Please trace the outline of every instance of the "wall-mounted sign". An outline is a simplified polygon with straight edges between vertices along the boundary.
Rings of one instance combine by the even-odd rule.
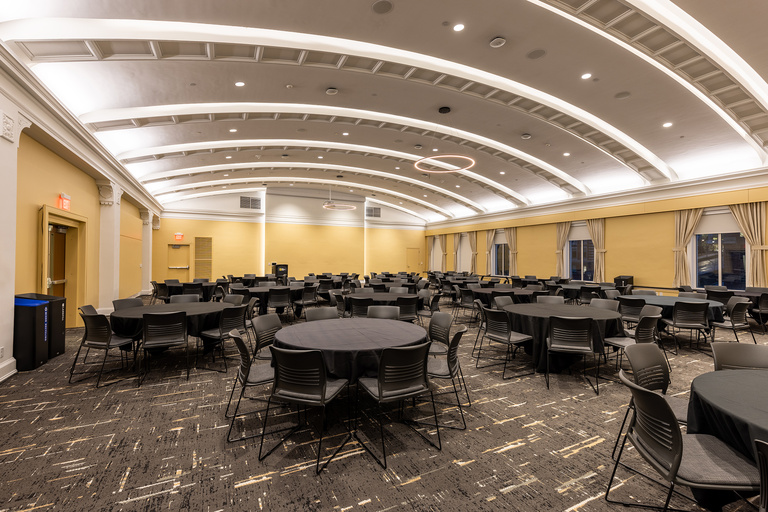
[[[59,195],[58,202],[58,208],[59,208],[66,211],[70,211],[71,205],[71,197],[68,195],[63,193]]]
[[[174,233],[174,240],[178,241],[182,241],[184,236],[183,233],[177,232],[178,233]]]

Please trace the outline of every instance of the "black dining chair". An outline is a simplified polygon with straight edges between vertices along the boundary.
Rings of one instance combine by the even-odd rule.
[[[275,313],[261,315],[253,319],[253,329],[256,336],[256,343],[255,358],[265,360],[271,359],[271,353],[268,348],[272,345],[274,341],[275,333],[283,327],[279,316]]]
[[[755,442],[755,449],[760,480],[760,499],[758,508],[758,512],[768,512],[768,442],[756,439]]]
[[[85,330],[70,370],[69,383],[72,383],[73,375],[90,375],[97,373],[96,389],[99,386],[110,349],[118,349],[120,353],[121,367],[123,369],[123,357],[126,351],[121,349],[130,347],[134,356],[135,364],[136,351],[135,338],[119,336],[113,333],[109,319],[104,315],[97,314],[92,306],[82,306],[81,310],[89,311],[93,310],[93,314],[79,313],[85,325]],[[103,350],[104,356],[98,370],[89,370],[77,372],[75,370],[82,348],[87,348],[81,365],[87,367],[99,363],[88,363],[87,358],[91,349],[96,350]]]
[[[113,305],[113,308],[115,311],[123,309],[138,307],[142,307],[144,305],[141,298],[126,298],[124,299],[116,299],[112,301]]]
[[[768,369],[768,346],[762,345],[752,345],[736,343],[722,342],[716,342],[711,344],[714,368],[715,371],[726,370],[757,369]]]
[[[372,305],[367,308],[366,318],[400,320],[400,311],[397,306],[381,305]]]
[[[273,287],[268,291],[267,307],[275,310],[279,315],[279,311],[282,310],[286,317],[287,320],[288,316],[288,312],[292,310],[291,303],[291,292],[290,287]]]
[[[729,299],[725,306],[725,317],[723,322],[710,321],[711,333],[711,338],[714,343],[717,328],[733,330],[736,342],[739,342],[738,331],[747,330],[751,335],[753,339],[753,343],[756,344],[756,340],[754,334],[751,329],[748,319],[748,310],[752,303],[747,298],[734,296]]]
[[[174,295],[170,297],[170,303],[198,303],[200,300],[199,296],[195,294],[184,294],[180,295]]]
[[[198,301],[201,302],[204,300],[204,295],[203,286],[202,282],[194,282],[190,283],[182,283],[182,294],[188,295],[189,294],[198,296]]]
[[[515,358],[517,352],[524,344],[533,341],[532,336],[514,331],[512,327],[510,318],[507,312],[502,310],[497,310],[484,307],[482,309],[485,327],[477,347],[477,353],[476,368],[483,368],[496,365],[503,364],[502,379],[509,379],[532,374],[533,370],[528,373],[506,376],[507,367],[511,359]],[[484,359],[488,359],[499,362],[479,366],[480,360],[483,359],[482,353],[483,347],[483,340],[488,340],[489,347],[492,342],[504,344],[505,354],[504,358],[493,357]]]
[[[305,314],[305,318],[307,322],[323,320],[330,319],[337,319],[338,317],[337,311],[336,307],[319,307],[317,308],[308,309]]]
[[[593,319],[586,317],[563,317],[551,316],[549,323],[549,335],[546,339],[547,347],[545,379],[549,390],[551,353],[561,353],[575,355],[581,355],[584,363],[583,375],[598,396],[599,394],[599,382],[600,358],[597,353],[596,341],[593,329]],[[596,365],[595,376],[595,384],[593,385],[586,375],[586,359],[591,354]]]
[[[350,296],[346,299],[350,301],[351,317],[366,317],[367,315],[368,308],[374,304],[374,298],[363,295],[356,295]]]
[[[189,353],[186,314],[182,312],[169,312],[167,313],[144,313],[143,318],[143,333],[141,347],[143,351],[142,364],[146,366],[145,370],[138,378],[138,387],[145,380],[150,370],[150,358],[153,353],[161,349],[178,348],[185,348],[185,361],[187,380],[189,379]]]
[[[200,342],[203,347],[203,352],[210,352],[214,363],[215,363],[215,350],[219,349],[221,353],[224,364],[223,374],[227,372],[227,363],[223,348],[224,342],[230,339],[229,333],[234,329],[250,338],[250,334],[246,328],[245,323],[245,314],[247,309],[247,305],[241,305],[225,308],[222,310],[219,316],[219,324],[217,328],[202,331],[197,339],[198,341],[196,348],[195,365],[197,368],[197,358],[200,351]],[[202,368],[210,370],[211,368]]]
[[[471,406],[471,401],[458,356],[458,347],[464,333],[468,330],[468,326],[462,326],[462,328],[456,332],[450,340],[445,356],[440,358],[432,357],[428,359],[427,373],[429,378],[436,379],[450,379],[456,400],[456,404],[460,414],[462,425],[461,427],[443,423],[439,427],[466,430],[466,422],[463,410],[462,402],[459,396],[459,389],[463,388],[467,398],[468,406]],[[450,391],[435,394],[439,395],[445,393],[450,393]]]
[[[690,344],[693,344],[692,335],[693,331],[696,331],[696,338],[697,346],[702,336],[706,342],[708,332],[710,327],[708,315],[709,311],[709,303],[705,302],[693,302],[677,301],[674,305],[672,318],[662,320],[668,327],[671,335],[675,342],[676,346],[680,346],[676,334],[682,330],[687,330],[691,332]]]
[[[398,297],[395,302],[396,306],[399,310],[399,320],[414,323],[418,318],[418,297]]]

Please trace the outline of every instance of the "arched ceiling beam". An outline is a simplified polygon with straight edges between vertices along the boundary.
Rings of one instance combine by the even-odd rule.
[[[207,117],[211,123],[217,114],[241,114],[245,120],[249,113],[292,114],[311,116],[324,116],[325,121],[336,122],[341,119],[375,121],[381,123],[378,127],[402,131],[409,128],[414,128],[441,136],[461,139],[459,145],[470,142],[485,148],[486,152],[505,161],[523,160],[518,165],[538,178],[546,179],[527,167],[530,165],[552,175],[569,184],[585,195],[589,195],[589,190],[583,183],[564,171],[542,160],[510,146],[475,133],[432,122],[380,112],[322,105],[279,103],[195,103],[191,104],[163,105],[95,111],[81,115],[80,120],[97,131],[106,127],[110,129],[136,129],[147,125],[150,118],[154,124],[159,124],[158,120],[166,120],[166,124],[175,124],[184,116]],[[280,116],[271,116],[269,120],[277,120]]]
[[[216,151],[233,150],[241,150],[245,148],[279,147],[286,148],[318,148],[350,152],[414,162],[422,156],[375,147],[324,141],[287,139],[247,139],[240,140],[212,141],[180,144],[133,150],[122,153],[116,156],[126,164],[175,156],[186,156],[190,154],[211,153]],[[471,171],[457,171],[458,167],[439,161],[433,161],[432,165],[449,171],[456,170],[456,174],[487,185],[496,193],[526,205],[530,204],[527,198],[503,185]],[[141,179],[141,174],[132,172],[137,179]],[[509,202],[514,205],[514,201]]]
[[[479,204],[449,190],[444,189],[426,182],[386,172],[357,167],[331,164],[321,164],[314,162],[260,162],[241,163],[229,165],[223,164],[195,167],[144,174],[139,181],[153,193],[163,193],[165,189],[174,185],[163,186],[167,179],[172,178],[227,171],[266,169],[292,169],[329,170],[374,176],[389,180],[415,185],[423,189],[431,190],[437,194],[449,197],[481,213],[487,212],[486,208]],[[155,188],[155,183],[161,186]]]
[[[521,83],[469,66],[422,54],[365,42],[325,36],[257,28],[147,20],[83,19],[61,18],[38,18],[7,21],[0,24],[0,39],[17,42],[33,62],[60,62],[68,60],[67,56],[36,54],[28,48],[36,41],[74,40],[82,41],[84,47],[95,41],[144,40],[159,48],[158,41],[187,41],[204,42],[214,49],[218,43],[295,49],[301,56],[305,52],[325,52],[339,57],[340,66],[321,65],[328,69],[346,69],[347,56],[352,55],[381,63],[363,71],[443,87],[514,108],[571,133],[621,162],[642,172],[653,170],[668,180],[677,180],[677,174],[652,152],[611,124],[584,110],[561,99]],[[75,60],[99,60],[103,58],[99,51],[90,51],[89,55],[77,55]],[[382,71],[387,63],[410,69],[403,74]],[[289,62],[294,65],[310,65],[308,58],[299,56]],[[456,78],[465,84],[455,87],[445,84],[445,78]],[[138,60],[136,55],[113,55],[109,59]],[[562,113],[577,122],[563,125],[557,113]],[[595,130],[599,133],[601,141],[591,140]],[[154,52],[148,58],[164,58]],[[543,106],[551,115],[539,113]],[[244,61],[258,62],[257,56]],[[216,58],[212,54],[205,60]],[[270,63],[281,63],[278,59]]]

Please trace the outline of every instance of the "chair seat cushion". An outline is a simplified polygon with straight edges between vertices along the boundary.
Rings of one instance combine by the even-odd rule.
[[[745,329],[749,328],[749,324],[745,323],[737,323],[735,324],[727,320],[723,322],[710,322],[711,327],[729,329]]]
[[[687,424],[688,408],[689,404],[688,400],[668,395],[663,395],[664,399],[670,406],[675,416],[679,423],[683,424]]]
[[[443,355],[447,353],[448,347],[444,343],[440,342],[433,341],[430,346],[429,353],[431,355]]]
[[[343,388],[349,381],[345,379],[337,379],[328,377],[326,381],[325,395],[310,393],[300,393],[283,389],[275,389],[272,396],[276,399],[283,400],[311,405],[320,405],[334,398]]]
[[[611,337],[603,339],[604,344],[612,346],[621,348],[623,349],[630,345],[634,345],[636,342],[634,338],[626,337]]]
[[[449,367],[446,358],[430,358],[428,361],[428,365],[427,372],[429,377],[442,378],[451,378]]]
[[[677,478],[694,483],[693,487],[703,487],[725,485],[759,489],[759,476],[757,468],[745,457],[715,437],[702,434],[688,434],[683,437],[683,454]]]
[[[378,389],[378,380],[374,377],[361,377],[358,381],[358,386],[362,386],[369,394],[377,400],[384,402],[404,399],[418,396],[428,391],[428,388],[423,386],[414,386],[407,389],[399,390],[395,393],[389,392],[384,392],[380,397]]]
[[[265,384],[274,380],[274,369],[271,364],[267,363],[261,364],[252,364],[246,381],[246,386],[253,386]]]

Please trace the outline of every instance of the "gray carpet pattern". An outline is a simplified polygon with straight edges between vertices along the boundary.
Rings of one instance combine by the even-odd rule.
[[[460,357],[472,401],[465,409],[468,430],[441,429],[443,449],[439,452],[398,421],[385,426],[389,468],[383,471],[353,438],[319,476],[314,471],[318,437],[315,428],[303,428],[262,462],[258,461],[259,438],[226,443],[229,422],[224,414],[237,366],[232,361],[227,374],[194,368],[186,381],[183,358],[175,350],[155,358],[152,371],[139,388],[132,373],[113,362],[108,385],[95,389],[95,376],[71,385],[66,381],[83,329],[67,330],[67,352],[35,370],[17,374],[0,385],[0,511],[63,510],[121,511],[188,510],[202,511],[279,510],[397,511],[498,510],[598,511],[623,509],[605,502],[603,495],[613,466],[610,454],[629,399],[629,392],[616,382],[602,381],[598,397],[580,375],[581,365],[553,377],[548,391],[542,374],[502,381],[500,367],[477,370],[470,355],[477,328],[473,326],[463,339]],[[670,393],[686,397],[692,378],[713,369],[710,355],[684,347],[677,356],[670,354],[672,382]],[[665,491],[633,473],[619,469],[615,498],[661,503]],[[343,400],[330,413],[328,441],[323,444],[323,455],[330,454],[346,432],[338,420],[347,418]],[[378,427],[369,420],[375,409],[370,401],[362,401],[361,430],[378,444]],[[455,423],[460,419],[455,405],[440,405],[440,422]],[[427,403],[405,408],[408,416],[426,419],[431,409]],[[236,429],[259,430],[260,420],[236,421]],[[631,449],[626,460],[639,468],[646,467]],[[673,506],[698,509],[684,499],[674,498]],[[751,510],[744,502],[731,504],[725,510]],[[434,380],[434,391],[447,389],[448,382]],[[245,408],[263,408],[261,401],[245,401]],[[756,326],[758,342],[766,345],[768,338]],[[612,359],[605,376],[616,378]],[[272,435],[264,442],[275,443],[278,436]],[[721,331],[718,336],[727,339],[733,336]],[[435,430],[424,429],[433,439]]]

